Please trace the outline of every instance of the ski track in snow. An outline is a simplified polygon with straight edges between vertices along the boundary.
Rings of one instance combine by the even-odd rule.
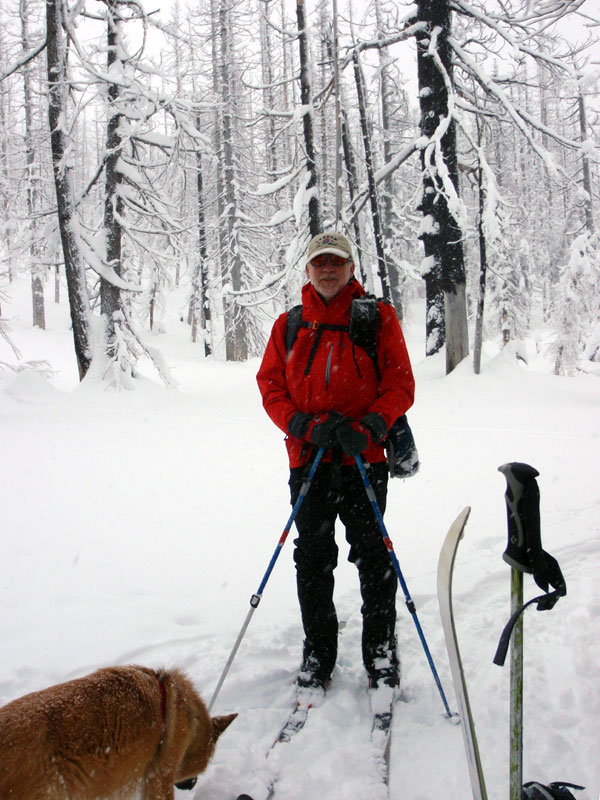
[[[15,377],[0,371],[0,425],[3,442],[0,703],[113,663],[179,665],[209,700],[289,514],[284,437],[263,414],[254,378],[258,363],[226,364],[202,358],[175,314],[166,323],[167,334],[151,338],[163,350],[180,386],[166,391],[148,379],[134,392],[113,393],[90,381],[78,387],[65,307],[48,308],[48,332],[32,331],[19,309],[19,286],[13,307],[2,307],[24,358],[47,358],[55,372],[49,381],[29,371]],[[525,613],[524,780],[569,780],[587,786],[579,800],[596,800],[600,794],[600,380],[554,378],[535,354],[528,370],[489,346],[480,377],[465,362],[450,376],[443,376],[443,360],[424,359],[407,329],[417,380],[416,406],[408,413],[421,455],[422,471],[409,481],[390,483],[386,523],[451,707],[456,708],[436,601],[437,555],[451,521],[466,504],[473,508],[454,566],[454,614],[490,800],[508,797],[508,664],[503,669],[491,664],[499,637],[509,615],[509,569],[500,558],[506,544],[505,482],[496,467],[508,461],[526,461],[540,470],[543,547],[559,560],[569,594],[551,611]],[[241,791],[264,800],[271,777],[278,775],[276,800],[382,798],[387,797],[369,743],[371,716],[360,655],[359,585],[339,529],[340,563],[335,574],[338,617],[349,620],[340,642],[339,659],[325,704],[312,710],[305,729],[264,758],[293,703],[293,682],[300,661],[302,635],[294,583],[291,533],[214,709],[214,714],[238,711],[238,718],[221,740],[212,763],[193,792],[176,791],[177,800],[233,800]],[[398,593],[398,634],[403,673],[402,695],[393,717],[390,800],[468,800],[470,792],[460,728],[444,718],[443,707],[401,592]],[[540,592],[526,575],[525,598]],[[27,282],[22,285],[22,308],[27,309]]]

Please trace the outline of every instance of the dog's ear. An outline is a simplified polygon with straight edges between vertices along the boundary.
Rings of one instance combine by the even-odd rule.
[[[212,734],[213,742],[217,741],[219,737],[234,720],[238,716],[237,712],[229,715],[212,717],[212,726],[213,732]]]

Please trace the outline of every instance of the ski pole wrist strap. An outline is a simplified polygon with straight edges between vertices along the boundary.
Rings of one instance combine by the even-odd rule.
[[[528,601],[512,615],[502,632],[494,659],[493,663],[499,666],[504,665],[509,645],[511,635],[519,617],[526,609],[530,605],[537,603],[537,610],[548,610],[552,609],[560,597],[566,593],[559,589],[536,597]]]

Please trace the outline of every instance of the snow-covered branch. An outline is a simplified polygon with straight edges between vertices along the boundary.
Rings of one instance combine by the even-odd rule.
[[[528,113],[516,106],[496,80],[487,75],[484,71],[466,51],[453,39],[449,37],[449,43],[462,65],[484,90],[488,96],[493,97],[501,106],[518,129],[526,139],[533,150],[543,161],[551,174],[556,176],[565,170],[556,165],[553,155],[534,138],[532,129],[536,129],[551,137],[564,146],[577,150],[581,148],[581,143],[563,136],[534,118]],[[570,180],[570,176],[565,176]]]
[[[40,44],[18,57],[13,64],[0,73],[0,82],[1,82],[16,72],[36,58],[46,47],[46,38]]]
[[[526,40],[532,39],[535,35],[527,25],[528,20],[520,21],[512,17],[492,15],[476,8],[463,0],[452,0],[452,6],[456,11],[476,20],[497,34],[499,38],[508,44],[512,57],[518,59],[520,54],[529,56],[536,60],[541,62],[548,66],[574,77],[576,72],[564,57],[554,56],[542,49],[533,47],[527,44]],[[513,31],[520,30],[522,35],[518,37]],[[562,11],[566,13],[566,4],[561,4],[565,6]],[[570,3],[572,11],[575,3]]]

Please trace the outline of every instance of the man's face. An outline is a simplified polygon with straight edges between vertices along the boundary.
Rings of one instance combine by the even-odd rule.
[[[354,264],[351,260],[332,254],[327,253],[318,255],[306,264],[306,274],[309,281],[323,298],[327,302],[337,295],[349,281],[354,272]]]

